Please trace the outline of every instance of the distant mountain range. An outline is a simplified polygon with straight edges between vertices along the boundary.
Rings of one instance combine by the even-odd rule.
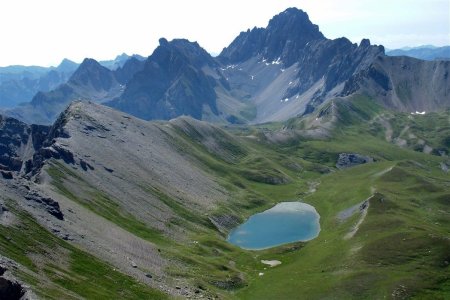
[[[35,94],[40,91],[48,91],[67,81],[73,72],[77,69],[78,64],[66,59],[61,62],[59,66],[47,68],[32,66],[28,67],[22,66],[12,66],[0,68],[0,108],[11,108],[21,103],[30,101]]]
[[[386,51],[386,54],[390,56],[407,56],[424,60],[450,60],[450,46],[437,47],[430,45],[423,45],[425,46],[413,47],[407,47],[399,49],[395,49]]]
[[[110,70],[93,59],[85,59],[71,76],[66,83],[61,84],[53,90],[46,92],[39,92],[34,96],[30,102],[11,109],[7,111],[10,116],[33,123],[44,124],[51,124],[69,103],[75,100],[90,100],[98,102],[102,102],[106,100],[115,98],[123,92],[125,83],[129,81],[131,76],[143,67],[144,62],[132,56],[120,67],[114,70]]]
[[[426,61],[402,57],[390,57],[385,55],[383,46],[371,45],[369,40],[363,39],[358,46],[345,38],[331,40],[326,38],[315,24],[311,23],[307,14],[297,8],[290,8],[272,18],[266,28],[254,28],[240,33],[238,37],[216,57],[212,57],[197,43],[182,39],[170,41],[162,38],[158,47],[144,62],[137,58],[126,60],[126,56],[118,56],[115,63],[104,63],[109,69],[92,60],[86,60],[68,81],[49,92],[38,93],[29,104],[10,110],[5,113],[28,123],[51,124],[62,110],[73,100],[84,99],[102,103],[146,120],[167,120],[183,115],[188,115],[198,119],[222,123],[262,123],[272,121],[283,121],[296,116],[310,113],[321,104],[336,97],[362,93],[388,108],[403,111],[430,111],[449,106],[450,83],[448,78],[449,62],[441,61]],[[114,68],[124,62],[121,67]]]
[[[29,102],[39,92],[47,92],[54,89],[60,85],[67,82],[70,77],[79,66],[79,64],[65,58],[57,67],[23,66],[17,65],[4,67],[0,67],[0,108],[12,108],[21,103]],[[123,66],[127,60],[133,57],[141,61],[146,59],[138,55],[134,55],[130,56],[124,53],[119,55],[113,60],[100,61],[99,63],[108,69],[115,70]]]

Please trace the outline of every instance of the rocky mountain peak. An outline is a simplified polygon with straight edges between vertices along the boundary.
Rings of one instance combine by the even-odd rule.
[[[106,90],[110,89],[113,83],[113,78],[111,70],[101,65],[95,60],[90,58],[86,58],[81,64],[71,77],[69,81],[76,85],[87,85],[90,83],[94,89],[99,90]]]
[[[167,61],[174,61],[178,60],[190,64],[194,65],[196,67],[200,67],[204,65],[214,65],[215,63],[213,59],[208,52],[201,47],[197,42],[191,42],[186,39],[175,39],[169,42],[164,37],[159,40],[160,45],[154,52],[152,56],[152,60],[160,62]]]
[[[241,62],[253,56],[261,55],[266,59],[274,61],[280,59],[287,66],[292,65],[298,55],[305,47],[308,43],[312,41],[325,39],[318,26],[313,24],[305,12],[296,8],[288,8],[288,9],[272,18],[266,28],[255,28],[242,33],[233,41],[231,45],[223,50],[219,57],[220,60],[225,63],[232,63]]]
[[[323,34],[319,31],[319,27],[311,22],[307,13],[299,9],[295,8],[289,8],[281,13],[275,16],[270,20],[268,25],[266,29],[269,35],[280,34],[281,40],[288,40],[300,42],[300,41],[304,41],[304,45],[309,41],[317,39],[322,39],[324,38]],[[270,38],[276,38],[274,36]]]
[[[63,72],[71,72],[75,70],[78,66],[78,64],[66,58],[64,58],[61,62],[56,68],[58,71]]]
[[[143,69],[134,75],[128,83],[124,92],[121,97],[108,103],[108,105],[144,119],[170,119],[182,115],[189,115],[201,120],[203,110],[206,105],[213,114],[219,114],[216,105],[215,81],[202,70],[204,66],[216,66],[217,64],[207,51],[201,48],[197,42],[191,42],[185,39],[176,39],[169,42],[164,38],[160,38],[160,44],[147,60]]]

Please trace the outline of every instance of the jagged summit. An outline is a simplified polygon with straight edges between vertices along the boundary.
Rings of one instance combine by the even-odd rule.
[[[159,47],[157,47],[152,55],[151,61],[158,61],[167,60],[167,56],[176,56],[177,59],[186,60],[186,63],[190,63],[197,67],[200,67],[207,64],[210,65],[216,65],[213,59],[208,52],[201,47],[197,42],[192,42],[186,39],[174,39],[170,42],[163,38],[159,38]]]
[[[310,41],[325,39],[318,26],[313,24],[310,20],[306,12],[296,8],[288,8],[288,9],[272,18],[266,28],[255,28],[242,33],[233,41],[229,47],[225,48],[219,56],[219,59],[227,63],[234,63],[243,61],[255,55],[261,55],[265,58],[272,61],[279,59],[283,61],[286,66],[290,66],[295,61],[295,57]]]

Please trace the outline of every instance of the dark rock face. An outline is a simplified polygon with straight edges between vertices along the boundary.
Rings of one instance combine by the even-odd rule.
[[[80,164],[81,168],[85,171],[92,170],[94,170],[94,167],[85,161],[81,159],[80,160]]]
[[[72,152],[62,145],[55,143],[55,138],[69,138],[70,136],[64,127],[68,120],[70,113],[70,107],[68,107],[58,118],[51,127],[47,127],[48,129],[46,133],[42,138],[42,142],[36,147],[32,157],[25,163],[24,173],[33,175],[37,173],[43,165],[44,161],[51,158],[64,160],[67,164],[74,164],[75,160]]]
[[[27,157],[27,155],[32,155],[33,152],[41,147],[47,134],[48,134],[50,128],[46,126],[41,126],[35,125],[29,126],[26,124],[12,118],[6,117],[0,115],[0,169],[7,171],[20,171],[24,161]],[[6,172],[3,176],[5,177]]]
[[[13,179],[13,176],[12,172],[5,171],[1,170],[0,172],[1,176],[5,179]]]
[[[204,106],[209,107],[214,114],[218,114],[216,103],[216,95],[214,88],[216,84],[213,78],[209,76],[203,71],[202,67],[212,67],[216,65],[212,57],[196,43],[192,43],[186,40],[174,40],[169,43],[166,39],[160,39],[160,45],[148,59],[142,71],[135,74],[128,84],[122,96],[108,103],[112,107],[146,120],[155,119],[170,119],[182,115],[188,115],[201,120]]]
[[[26,290],[22,287],[20,283],[14,280],[8,279],[3,277],[8,269],[8,268],[0,265],[0,299],[9,300],[17,300],[24,299],[21,297],[25,297]]]
[[[50,158],[61,159],[70,164],[75,164],[75,159],[73,153],[61,144],[55,143],[55,138],[68,138],[70,137],[66,131],[64,125],[66,124],[69,112],[62,113],[53,126],[33,125],[30,126],[15,119],[6,117],[0,115],[0,164],[1,176],[5,179],[12,179],[14,176],[14,172],[20,172],[23,174],[29,174],[34,175],[39,171],[45,160]],[[92,169],[92,165],[82,164],[87,168]]]
[[[297,59],[309,41],[320,40],[326,39],[319,30],[318,26],[311,23],[306,13],[295,8],[290,8],[275,17],[269,22],[268,28],[255,28],[246,32],[242,32],[228,47],[223,50],[218,59],[225,63],[235,63],[245,61],[252,57],[259,55],[271,61],[279,59],[283,61],[286,67],[292,65]]]
[[[340,153],[338,159],[336,166],[339,169],[343,169],[355,166],[362,164],[369,163],[373,162],[373,158],[359,154],[353,153]]]
[[[0,299],[9,300],[19,300],[24,296],[26,291],[25,290],[21,285],[20,283],[13,281],[8,280],[2,277],[0,277]]]

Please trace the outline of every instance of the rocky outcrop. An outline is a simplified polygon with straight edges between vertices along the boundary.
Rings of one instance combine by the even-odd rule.
[[[343,169],[359,165],[373,162],[373,158],[359,154],[355,153],[340,153],[337,161],[336,166],[339,169]]]
[[[44,208],[47,212],[55,217],[60,220],[64,220],[64,216],[60,209],[59,203],[48,197],[43,197],[38,193],[35,191],[30,191],[25,197],[26,200],[35,202],[36,203]]]
[[[13,173],[11,172],[5,171],[1,170],[3,171],[0,171],[0,173],[2,177],[2,178],[7,179],[13,179]]]
[[[31,158],[34,152],[42,147],[42,145],[51,127],[35,125],[30,126],[15,119],[6,117],[0,115],[0,169],[4,171],[13,171],[17,172],[21,170],[23,165],[26,160]]]
[[[8,270],[8,267],[4,266],[5,265],[0,265],[0,299],[9,300],[24,300],[24,296],[26,295],[26,290],[21,283],[16,280],[5,274]],[[5,261],[0,261],[1,263],[5,263]]]
[[[20,300],[24,296],[26,291],[24,289],[19,282],[15,281],[13,281],[0,277],[0,299],[11,300]]]

